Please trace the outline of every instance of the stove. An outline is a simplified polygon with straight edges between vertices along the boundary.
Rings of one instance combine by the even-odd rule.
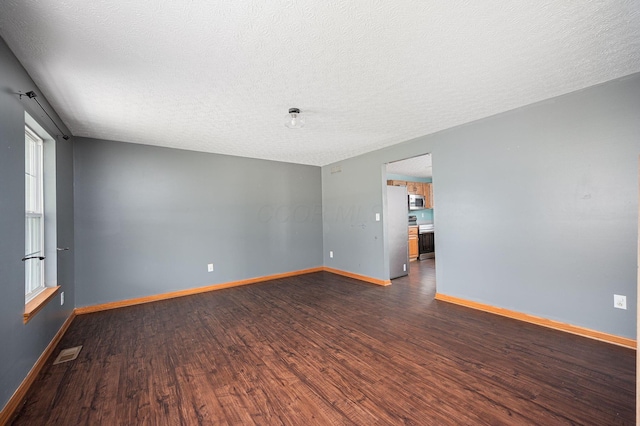
[[[425,233],[433,233],[434,231],[434,225],[432,224],[422,224],[420,225],[419,226],[419,232],[420,234]]]
[[[419,235],[419,260],[422,260],[435,257],[434,224],[421,224],[418,229]]]

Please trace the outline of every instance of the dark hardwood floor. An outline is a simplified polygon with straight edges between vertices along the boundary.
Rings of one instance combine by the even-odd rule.
[[[634,424],[635,407],[635,352],[624,348],[433,300],[435,289],[433,259],[411,264],[412,275],[394,281],[391,287],[379,287],[323,272],[77,317],[32,388],[13,425],[137,425],[256,424],[321,425],[340,424],[375,425],[409,424],[413,425]],[[62,348],[84,345],[77,360],[54,366],[51,362]]]

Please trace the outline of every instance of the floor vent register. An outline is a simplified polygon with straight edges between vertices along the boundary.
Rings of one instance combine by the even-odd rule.
[[[61,351],[58,356],[53,363],[54,365],[74,360],[77,358],[83,346],[75,346],[77,347],[68,348]]]

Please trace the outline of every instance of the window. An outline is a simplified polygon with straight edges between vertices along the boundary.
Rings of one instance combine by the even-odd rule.
[[[29,302],[45,288],[44,271],[44,224],[44,158],[43,139],[25,125],[25,302]]]
[[[25,249],[24,253],[25,277],[25,308],[23,317],[25,324],[50,301],[60,289],[57,278],[57,198],[56,141],[41,125],[25,112]]]

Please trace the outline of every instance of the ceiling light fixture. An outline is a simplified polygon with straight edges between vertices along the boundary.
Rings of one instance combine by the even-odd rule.
[[[301,114],[299,108],[290,108],[289,113],[286,117],[285,126],[289,128],[296,129],[300,128],[304,126],[304,118]]]

